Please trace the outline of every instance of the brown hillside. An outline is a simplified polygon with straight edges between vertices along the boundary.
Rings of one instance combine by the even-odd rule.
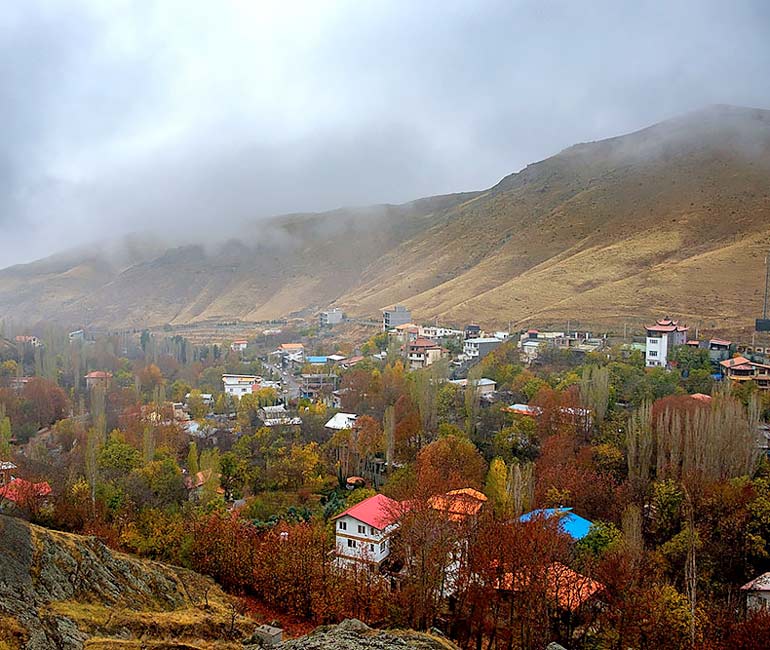
[[[666,312],[709,327],[748,326],[761,308],[764,256],[770,245],[770,111],[717,106],[663,122],[638,132],[598,142],[577,145],[506,178],[488,191],[425,199],[410,204],[281,217],[246,228],[240,241],[216,247],[178,247],[134,261],[71,256],[0,270],[0,315],[37,320],[53,318],[73,324],[141,326],[225,318],[257,320],[316,310],[334,302],[357,316],[374,316],[383,306],[404,301],[419,321],[438,317],[457,324],[472,320],[488,325],[581,321],[589,324],[635,322]]]

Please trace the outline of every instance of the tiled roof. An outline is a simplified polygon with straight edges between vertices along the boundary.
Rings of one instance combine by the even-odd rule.
[[[33,483],[20,478],[15,478],[0,489],[0,498],[4,498],[15,503],[22,502],[27,499],[46,496],[52,493],[51,487],[47,482]]]

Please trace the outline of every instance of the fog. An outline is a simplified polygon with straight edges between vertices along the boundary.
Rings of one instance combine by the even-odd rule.
[[[402,202],[423,196],[485,188],[510,173],[573,144],[618,135],[715,102],[770,108],[770,2],[689,2],[546,1],[335,2],[165,1],[161,3],[5,0],[0,11],[0,268],[91,242],[154,230],[169,241],[211,240],[240,233],[245,222],[280,213],[327,210],[338,206]]]

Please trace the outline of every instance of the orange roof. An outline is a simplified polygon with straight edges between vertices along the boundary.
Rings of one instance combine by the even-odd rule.
[[[712,401],[712,397],[709,395],[704,394],[700,393],[696,393],[689,396],[692,398],[698,400],[705,403],[708,403]]]
[[[730,341],[721,339],[713,338],[714,339],[710,339],[709,343],[717,345],[723,345],[728,346],[732,344],[732,342]]]
[[[285,350],[292,349],[304,349],[304,345],[301,343],[282,343],[284,344],[280,344],[279,349],[287,349]]]
[[[430,507],[438,511],[446,513],[449,519],[457,522],[462,521],[468,517],[477,515],[487,498],[484,494],[471,488],[465,488],[451,491],[443,495],[437,495],[430,498],[429,503]]]
[[[605,588],[603,584],[579,573],[560,563],[554,562],[545,569],[546,585],[546,592],[549,599],[556,602],[561,609],[573,612],[577,610],[595,595]],[[498,582],[497,588],[508,591],[522,591],[529,588],[532,578],[538,574],[542,575],[542,570],[535,569],[534,574],[522,572],[517,574],[505,573]]]
[[[733,358],[727,359],[720,362],[720,365],[726,368],[733,368],[738,366],[742,366],[746,365],[751,366],[751,362],[746,358],[742,356],[738,356]]]
[[[86,379],[107,379],[112,378],[112,373],[105,371],[92,371],[85,376]]]

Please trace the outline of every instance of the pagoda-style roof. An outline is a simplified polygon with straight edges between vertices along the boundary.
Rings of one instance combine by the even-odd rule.
[[[646,330],[652,332],[668,333],[673,332],[686,332],[689,328],[684,325],[680,325],[678,321],[667,318],[660,319],[656,321],[655,325],[650,326],[646,326]]]

